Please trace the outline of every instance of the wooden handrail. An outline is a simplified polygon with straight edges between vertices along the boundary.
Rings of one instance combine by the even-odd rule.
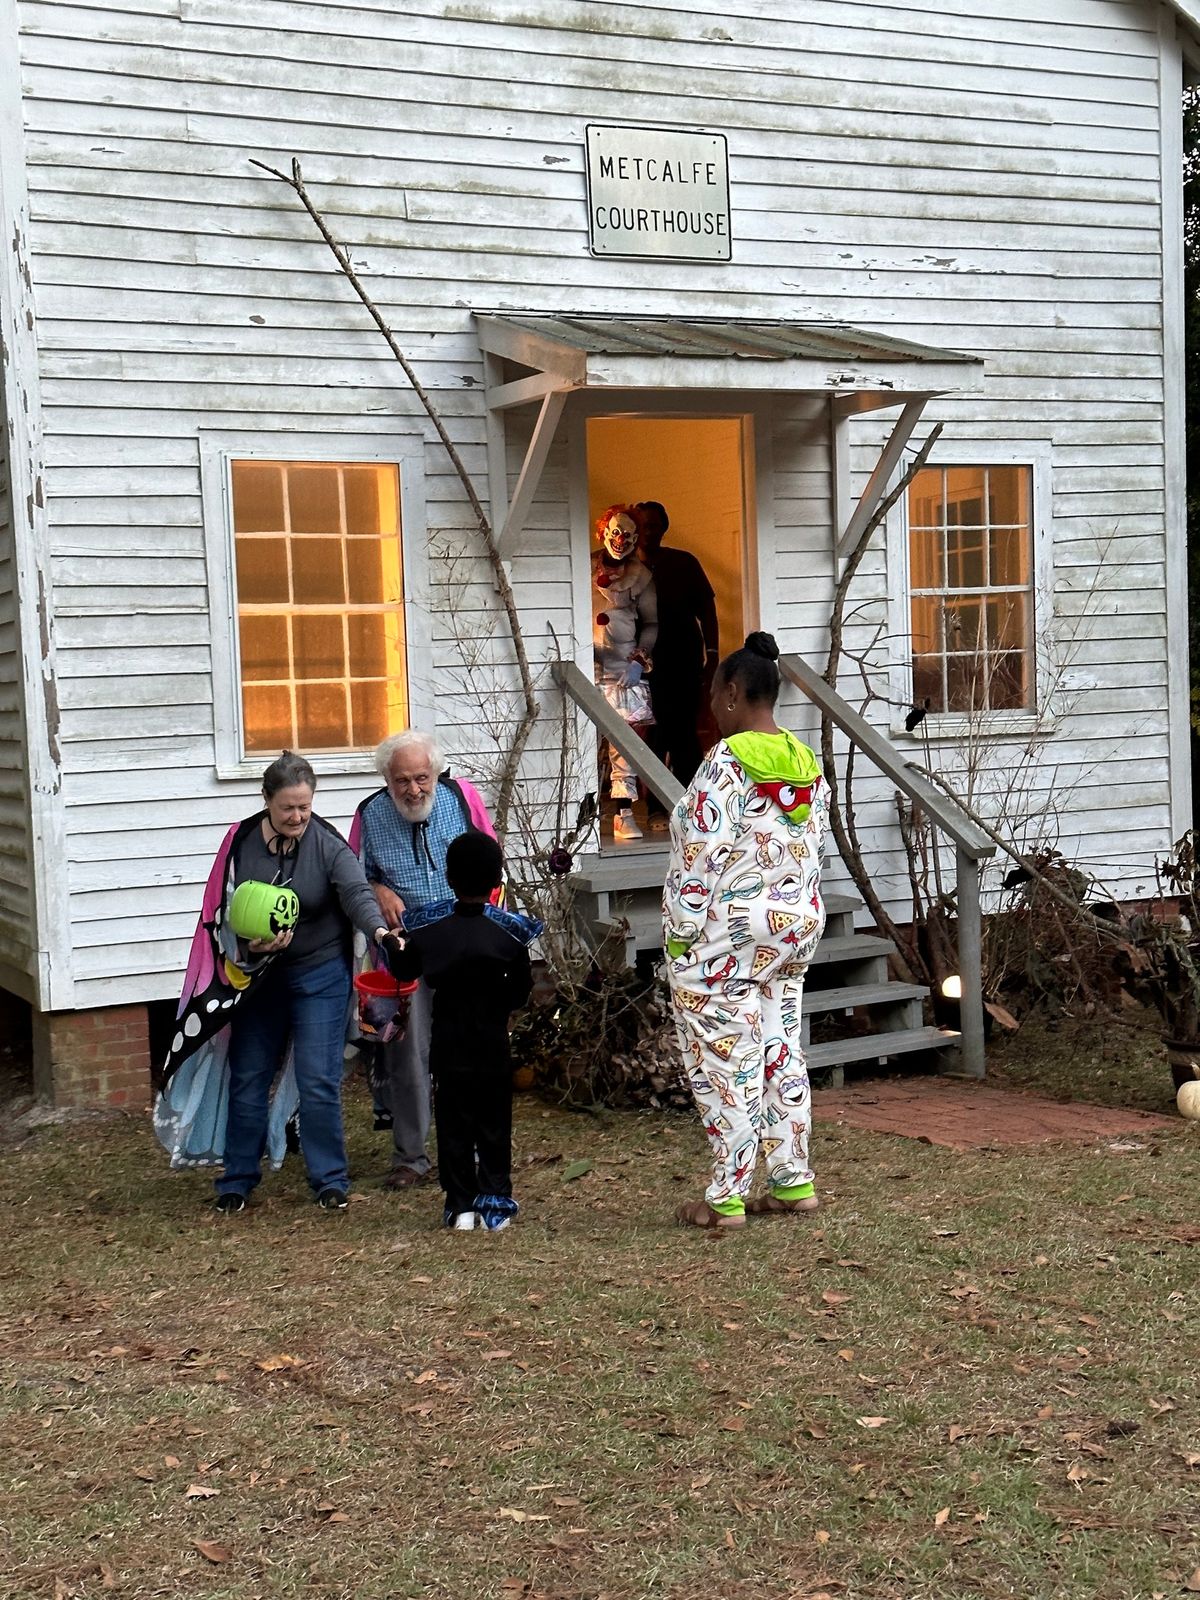
[[[781,657],[779,664],[782,675],[802,691],[887,777],[925,812],[933,823],[953,840],[960,849],[977,861],[995,855],[996,845],[955,803],[908,763],[892,743],[839,695],[814,668],[796,654]]]
[[[934,787],[923,775],[910,766],[891,742],[859,714],[801,657],[789,654],[778,662],[783,676],[799,688],[892,782],[928,815],[929,820],[956,843],[957,918],[961,995],[959,1000],[962,1066],[968,1076],[983,1078],[986,1064],[982,983],[982,918],[980,902],[981,861],[995,855],[996,845],[951,798]]]
[[[684,792],[683,787],[649,747],[610,705],[593,681],[584,674],[574,662],[560,660],[550,664],[554,681],[587,716],[605,738],[621,753],[660,801],[670,810],[674,807]]]

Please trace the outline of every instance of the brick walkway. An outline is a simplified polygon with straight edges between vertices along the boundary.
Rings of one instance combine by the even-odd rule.
[[[905,1137],[959,1150],[1044,1142],[1075,1141],[1089,1142],[1129,1135],[1146,1135],[1178,1124],[1177,1119],[1149,1113],[1119,1110],[1082,1103],[1063,1103],[1014,1091],[930,1077],[873,1081],[856,1087],[813,1091],[813,1113],[816,1120]]]

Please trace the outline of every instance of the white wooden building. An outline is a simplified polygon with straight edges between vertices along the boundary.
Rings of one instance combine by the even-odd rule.
[[[610,500],[659,499],[715,577],[726,650],[749,625],[773,629],[785,649],[823,664],[838,548],[868,499],[932,419],[946,424],[929,471],[894,510],[856,585],[857,640],[887,654],[888,697],[870,715],[912,759],[975,764],[981,794],[1016,786],[1030,829],[1131,897],[1190,818],[1184,505],[1181,89],[1200,26],[1195,0],[721,0],[488,0],[0,0],[0,277],[5,469],[0,475],[0,985],[33,1003],[59,1097],[78,1095],[56,1064],[80,1019],[100,1010],[144,1027],[144,1004],[176,994],[206,870],[225,827],[254,807],[260,771],[283,742],[310,753],[321,775],[318,809],[343,823],[372,781],[369,748],[405,721],[436,725],[457,767],[485,771],[494,747],[463,665],[463,644],[504,680],[511,660],[465,499],[412,392],[293,195],[250,161],[288,167],[293,157],[441,410],[499,525],[512,501],[506,549],[547,712],[532,741],[530,785],[553,770],[558,737],[550,629],[590,674],[589,521]],[[708,172],[700,210],[671,192],[669,235],[638,219],[612,163],[695,151],[727,150],[728,213]],[[886,894],[903,897],[892,787],[864,776],[859,816]],[[596,786],[585,739],[571,799]],[[916,736],[902,722],[913,696],[932,707]],[[813,711],[794,695],[786,715],[811,737]]]

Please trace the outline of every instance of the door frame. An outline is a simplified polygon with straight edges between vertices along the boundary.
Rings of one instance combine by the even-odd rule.
[[[592,672],[591,536],[587,447],[587,420],[598,416],[642,416],[654,420],[720,418],[741,420],[743,495],[742,601],[745,631],[760,629],[775,632],[778,628],[771,395],[741,391],[617,391],[583,390],[570,396],[564,419],[567,436],[569,537],[576,665],[590,680]],[[576,713],[576,782],[581,793],[594,790],[594,758],[586,756],[596,731],[581,711]]]

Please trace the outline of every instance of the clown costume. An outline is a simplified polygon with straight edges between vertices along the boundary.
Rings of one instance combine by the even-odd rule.
[[[647,678],[658,629],[655,591],[652,574],[636,556],[640,527],[632,508],[614,505],[604,512],[596,525],[602,546],[592,556],[593,603],[594,607],[593,639],[596,682],[608,702],[637,733],[644,735],[654,721]],[[613,836],[620,841],[642,837],[631,808],[639,793],[636,770],[610,742],[609,747],[611,793],[617,805]]]

